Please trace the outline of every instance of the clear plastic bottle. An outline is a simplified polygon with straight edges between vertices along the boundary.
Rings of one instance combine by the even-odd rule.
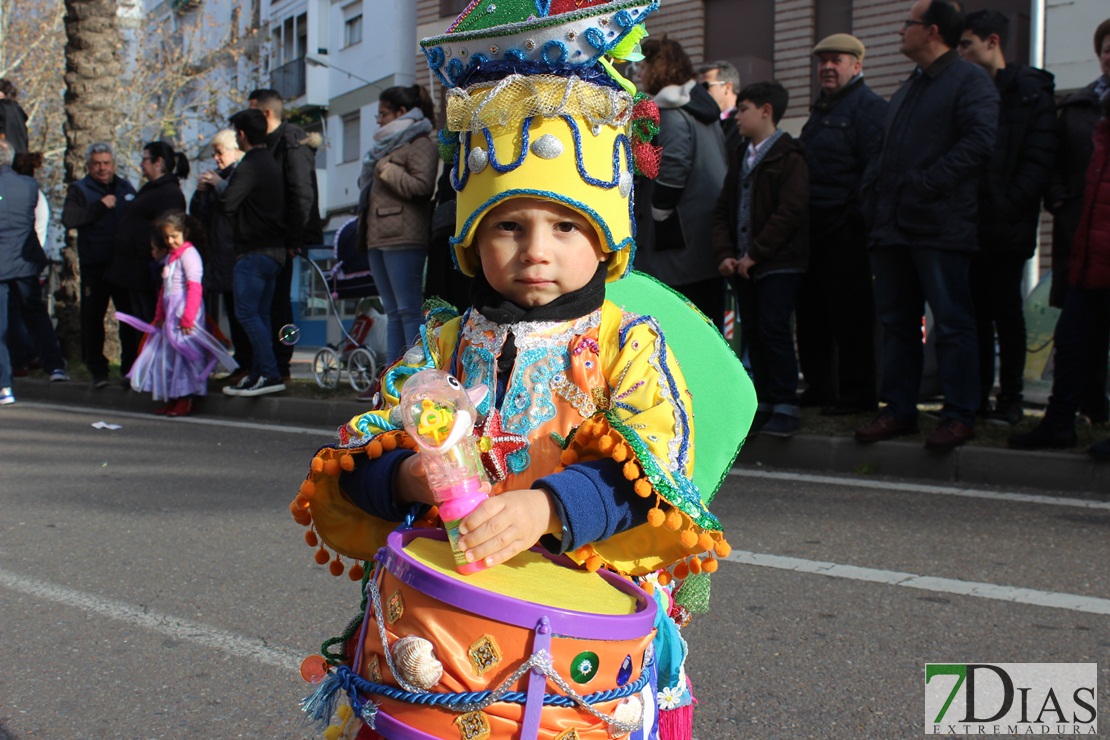
[[[485,500],[490,489],[473,432],[477,414],[472,400],[456,378],[441,370],[428,369],[417,372],[404,383],[400,399],[400,414],[406,430],[417,443],[429,485],[433,493],[451,545],[458,573],[473,573],[486,567],[480,562],[469,563],[458,547],[459,522]]]

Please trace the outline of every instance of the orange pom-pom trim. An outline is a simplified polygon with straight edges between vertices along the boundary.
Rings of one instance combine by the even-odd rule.
[[[637,495],[645,498],[651,495],[653,490],[651,485],[647,478],[637,478],[634,483],[634,490]]]
[[[585,564],[586,569],[590,572],[595,572],[600,569],[603,562],[601,556],[595,553],[586,559]]]
[[[698,535],[693,531],[688,529],[682,531],[680,534],[680,542],[682,546],[688,549],[692,549],[698,545],[699,540]]]
[[[627,480],[633,481],[640,477],[641,472],[639,467],[636,462],[631,460],[622,465],[622,473]]]
[[[305,497],[310,498],[316,494],[316,485],[310,478],[302,482],[298,492]]]
[[[383,452],[383,450],[381,442],[377,440],[373,440],[366,445],[366,453],[369,458],[375,459],[381,456]]]
[[[293,504],[297,505],[298,507],[307,509],[310,503],[308,498],[307,498],[302,494],[299,493],[294,499]]]
[[[623,463],[628,459],[630,451],[628,446],[622,442],[615,446],[611,454],[612,459],[618,463]]]
[[[321,547],[315,554],[314,558],[317,563],[322,565],[326,563],[330,560],[330,556],[328,552],[325,548]]]
[[[317,535],[313,530],[309,530],[305,532],[304,538],[307,545],[311,547],[315,547],[319,545],[319,540]]]
[[[597,447],[604,455],[610,455],[617,445],[612,434],[607,434],[598,438]]]
[[[354,469],[354,458],[349,454],[346,453],[340,456],[339,463],[342,470],[349,472]]]
[[[708,573],[713,573],[718,570],[719,562],[712,557],[708,557],[702,564],[702,568],[703,572]]]
[[[715,544],[714,551],[719,558],[727,558],[731,551],[731,546],[723,538]]]
[[[339,475],[340,471],[340,465],[338,461],[334,459],[329,459],[324,462],[323,472],[327,477],[335,477]]]
[[[290,512],[295,522],[303,526],[308,526],[312,520],[310,512],[297,504],[295,499],[290,505]]]
[[[667,517],[662,510],[657,507],[650,510],[647,515],[647,520],[650,525],[654,527],[661,527]]]
[[[576,557],[581,560],[585,560],[595,553],[591,545],[583,545],[582,547],[578,548],[575,552]]]
[[[643,589],[647,594],[652,595],[654,594],[654,584],[649,581],[646,581],[641,584],[642,591]]]
[[[578,455],[574,450],[566,449],[561,452],[560,457],[560,463],[564,466],[572,465],[578,462]]]
[[[685,579],[689,574],[689,567],[684,561],[674,565],[673,574],[676,579],[681,580]]]
[[[683,522],[680,512],[676,509],[672,508],[667,514],[666,519],[664,523],[667,529],[674,531],[678,531],[681,527]]]
[[[707,532],[702,532],[698,539],[698,543],[701,549],[707,551],[713,549],[715,543],[711,534]]]
[[[357,563],[352,566],[348,572],[349,578],[353,581],[359,581],[365,576],[365,570],[361,563]]]
[[[701,573],[702,569],[702,563],[700,558],[696,557],[690,558],[688,566],[691,574],[697,574]]]
[[[312,472],[319,474],[323,472],[324,468],[324,460],[318,456],[313,458],[310,465]]]
[[[670,584],[673,578],[671,572],[664,570],[659,573],[657,577],[658,582],[662,586],[666,586]]]
[[[338,557],[330,563],[329,568],[331,575],[337,577],[343,574],[345,567],[341,560]]]
[[[379,438],[383,450],[387,452],[395,450],[397,446],[397,437],[394,435],[383,435]]]

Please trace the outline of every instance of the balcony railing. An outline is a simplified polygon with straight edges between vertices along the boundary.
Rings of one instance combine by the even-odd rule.
[[[306,62],[303,56],[274,69],[271,74],[271,86],[287,101],[304,95],[306,91]]]

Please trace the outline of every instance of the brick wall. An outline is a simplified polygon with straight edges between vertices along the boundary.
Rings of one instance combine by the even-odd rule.
[[[794,117],[801,115],[808,109],[813,93],[812,89],[813,67],[810,53],[815,42],[815,0],[782,0],[775,3],[774,36],[775,41],[774,78],[788,90],[790,97],[789,113]]]
[[[659,9],[649,16],[646,25],[651,36],[660,37],[665,35],[681,44],[696,66],[704,61],[704,38],[705,12],[703,0],[663,0]]]
[[[902,21],[908,16],[910,3],[897,0],[856,0],[853,4],[853,32],[865,45],[867,51],[864,63],[864,70],[869,86],[882,96],[888,99],[910,73],[915,65],[899,52],[900,38],[897,32]]]

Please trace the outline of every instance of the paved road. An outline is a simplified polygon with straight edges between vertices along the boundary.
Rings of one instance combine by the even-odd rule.
[[[301,726],[295,703],[307,690],[295,673],[300,660],[347,621],[357,588],[316,568],[286,507],[324,430],[282,429],[204,418],[172,420],[20,402],[0,415],[0,740],[54,738],[293,738],[321,736]],[[1110,707],[1110,551],[1110,504],[1005,492],[950,489],[744,470],[729,477],[715,504],[736,550],[714,579],[713,610],[685,631],[693,652],[690,669],[700,701],[694,735],[699,738],[911,737],[923,734],[925,662],[1100,662],[1100,707]],[[100,420],[123,425],[118,431],[92,428]]]

